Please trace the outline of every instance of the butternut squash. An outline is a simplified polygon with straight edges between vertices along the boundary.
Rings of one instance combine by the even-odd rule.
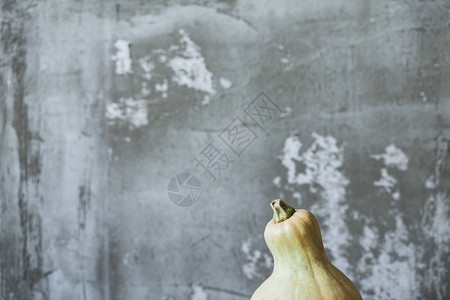
[[[250,300],[362,300],[361,296],[357,288],[347,276],[330,263],[325,251],[318,222],[312,213],[303,209],[296,210],[280,200],[275,200],[270,203],[274,213],[273,218],[265,227],[264,238],[274,258],[274,265],[273,272],[254,293]]]

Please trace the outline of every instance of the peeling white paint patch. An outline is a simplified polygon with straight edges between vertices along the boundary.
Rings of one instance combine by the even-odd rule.
[[[364,300],[424,299],[428,298],[421,294],[423,290],[441,300],[446,299],[450,288],[449,271],[446,265],[450,251],[450,200],[446,192],[433,191],[427,200],[420,223],[415,223],[410,229],[406,224],[406,219],[395,205],[387,210],[382,222],[352,211],[353,218],[366,221],[360,241],[363,257],[358,262],[351,265],[347,261],[345,248],[350,244],[350,235],[345,220],[347,206],[345,205],[346,187],[350,184],[340,169],[343,163],[343,147],[338,145],[333,137],[326,137],[315,135],[313,144],[303,153],[286,150],[294,148],[301,149],[301,142],[291,143],[297,139],[286,140],[283,154],[280,158],[287,169],[287,179],[294,174],[292,182],[297,185],[307,185],[312,193],[319,194],[321,199],[309,208],[324,221],[325,228],[323,228],[324,244],[333,257],[332,261],[348,275],[357,279]],[[398,180],[390,174],[394,168],[403,171],[408,169],[409,159],[404,152],[392,144],[386,148],[385,153],[371,156],[383,163],[380,179],[373,184],[385,190],[395,199],[400,199],[401,195],[398,187]],[[438,150],[435,173],[430,176],[429,183],[425,183],[428,188],[439,187],[439,176],[444,171],[441,162],[448,150],[446,141]],[[325,181],[322,174],[333,174],[334,170],[338,173]],[[422,241],[412,241],[413,234],[419,234]],[[305,170],[299,173],[297,164],[304,164]],[[330,226],[336,226],[340,229],[330,234]],[[334,208],[341,212],[333,215]],[[283,192],[292,191],[285,186]],[[296,147],[286,147],[286,144],[292,144]],[[327,194],[325,190],[335,190]],[[327,151],[335,155],[326,155]],[[391,222],[395,224],[386,228]],[[383,224],[379,228],[375,224]]]
[[[427,244],[433,246],[430,258],[425,252],[428,261],[425,270],[426,272],[423,277],[422,282],[427,289],[435,292],[439,299],[445,299],[450,287],[450,282],[448,281],[449,271],[443,262],[448,261],[448,256],[450,252],[450,199],[446,193],[442,192],[438,192],[429,196],[425,204],[421,222],[421,226],[423,229]]]
[[[391,144],[385,148],[385,154],[380,154],[372,155],[371,157],[377,160],[382,160],[386,167],[393,167],[403,171],[407,170],[408,166],[409,159],[403,151],[395,146],[396,145]],[[382,188],[393,197],[394,200],[399,200],[401,195],[399,190],[397,189],[393,191],[396,186],[398,182],[396,178],[389,174],[387,168],[381,168],[381,175],[380,179],[374,182],[373,184],[378,187]]]
[[[191,300],[208,300],[208,296],[206,292],[204,290],[202,286],[198,285],[193,285],[192,287],[192,291]]]
[[[339,268],[348,274],[351,269],[346,256],[347,253],[346,248],[349,244],[350,234],[347,226],[345,222],[345,215],[348,207],[345,203],[346,191],[346,187],[350,182],[340,170],[343,164],[343,146],[338,146],[337,141],[333,136],[322,136],[314,132],[313,135],[314,141],[311,145],[301,156],[300,160],[306,167],[304,172],[296,175],[296,181],[297,185],[309,185],[309,190],[313,193],[319,193],[324,202],[314,204],[311,209],[319,216],[323,217],[324,223],[323,239],[325,247],[329,249],[329,253],[333,259],[333,263]]]
[[[363,299],[368,300],[376,300],[419,299],[419,286],[417,278],[416,269],[417,262],[415,255],[415,246],[409,240],[409,234],[399,211],[395,212],[395,229],[382,235],[378,231],[376,227],[370,224],[366,224],[363,230],[363,235],[359,241],[364,250],[363,255],[357,265],[358,273],[362,274],[360,281],[360,289]]]
[[[394,188],[397,183],[397,180],[389,174],[386,168],[382,168],[381,171],[381,178],[373,183],[375,186],[384,188],[388,193],[391,193],[393,188]]]
[[[282,163],[287,169],[287,175],[288,183],[299,185],[307,185],[311,193],[315,193],[319,194],[323,201],[315,204],[310,208],[314,213],[323,218],[325,226],[323,232],[324,243],[337,267],[348,273],[350,272],[350,266],[346,257],[347,252],[345,248],[349,245],[350,234],[344,218],[347,208],[345,203],[346,189],[349,181],[346,177],[340,170],[343,164],[343,147],[338,145],[336,139],[331,136],[322,136],[316,133],[312,133],[314,141],[311,145],[304,153],[300,155],[299,151],[302,145],[296,136],[289,137],[286,139],[281,158]],[[304,172],[297,173],[296,166],[297,162],[303,163],[306,166]]]
[[[436,143],[437,149],[435,166],[432,174],[430,174],[425,182],[425,187],[428,189],[434,189],[438,187],[440,183],[441,179],[441,172],[445,169],[446,161],[448,153],[448,145],[447,140],[441,134],[437,139]]]
[[[373,158],[377,160],[383,160],[386,166],[395,167],[403,171],[407,170],[408,166],[409,159],[403,151],[395,146],[396,145],[391,144],[385,148],[385,153],[383,154],[377,154],[370,156]]]
[[[172,80],[181,86],[186,86],[193,89],[211,94],[216,94],[212,84],[212,73],[207,69],[204,58],[201,54],[201,50],[199,46],[193,42],[185,31],[182,28],[179,32],[181,36],[180,42],[181,46],[177,56],[172,58],[167,62],[175,74]]]
[[[130,42],[125,40],[119,39],[114,43],[115,51],[116,51],[114,55],[112,56],[112,60],[115,61],[115,70],[116,74],[121,75],[128,74],[126,73],[131,73],[131,64],[132,62],[130,54]]]
[[[443,246],[440,250],[448,249],[450,248],[450,244],[447,243],[450,242],[450,220],[449,216],[450,210],[450,200],[445,192],[439,192],[434,195],[430,195],[425,204],[424,209],[422,220],[422,224],[424,229],[424,232],[436,242],[439,246]]]
[[[389,300],[400,299],[425,299],[420,293],[421,289],[436,295],[436,299],[444,299],[448,293],[449,285],[447,278],[449,274],[445,264],[450,248],[450,206],[448,196],[443,192],[433,192],[428,198],[425,204],[419,226],[421,244],[413,244],[408,229],[405,224],[401,213],[395,208],[389,211],[395,222],[395,228],[383,235],[378,232],[377,228],[370,224],[365,225],[363,237],[359,241],[364,250],[363,256],[358,264],[358,273],[362,275],[360,282],[362,295],[365,300],[385,299]],[[394,178],[389,178],[382,186],[388,189],[395,185]],[[398,190],[391,196],[400,198]],[[440,157],[438,149],[437,160],[439,166]],[[434,182],[427,184],[435,186]],[[406,169],[405,163],[402,168]]]
[[[137,66],[133,73],[136,79],[141,81],[141,91],[133,98],[141,98],[149,96],[152,92],[156,92],[154,96],[160,96],[163,98],[167,98],[171,88],[179,86],[183,86],[206,94],[202,102],[203,105],[208,105],[210,97],[216,93],[213,85],[213,74],[206,68],[206,61],[201,52],[201,48],[190,38],[186,31],[180,28],[179,33],[181,37],[178,43],[172,45],[166,49],[153,49],[151,52],[137,60]],[[223,88],[228,88],[232,85],[230,81],[222,77],[219,81]]]
[[[337,142],[335,138],[331,136],[322,136],[316,133],[311,134],[315,140],[310,147],[302,155],[300,159],[306,166],[305,172],[297,174],[296,179],[296,183],[299,185],[306,184],[310,185],[311,192],[317,192],[313,184],[316,183],[323,187],[329,187],[333,189],[338,188],[340,193],[342,193],[341,187],[348,185],[349,182],[343,174],[338,169],[343,165],[343,148],[337,146]],[[325,196],[330,196],[336,191],[330,190],[330,193]]]
[[[166,78],[165,77],[163,81],[164,82],[155,84],[155,90],[161,93],[161,94],[163,98],[167,98],[168,82]]]
[[[155,65],[152,61],[152,56],[150,55],[143,57],[138,60],[138,63],[143,72],[142,76],[146,79],[149,80],[152,78],[152,71],[155,67]]]
[[[148,117],[147,102],[144,100],[135,100],[131,98],[120,98],[119,103],[109,103],[106,108],[106,118],[113,122],[118,122],[123,121],[131,124],[136,127],[144,126],[148,124]]]
[[[241,251],[244,255],[247,261],[242,267],[242,272],[246,278],[251,279],[261,278],[265,277],[264,272],[272,269],[273,265],[273,259],[271,255],[260,250],[253,250],[253,238],[249,238],[241,242]],[[258,237],[258,238],[262,238],[262,235]]]
[[[302,159],[299,155],[299,151],[302,145],[297,136],[291,136],[286,139],[283,150],[283,154],[280,158],[282,163],[287,169],[287,177],[288,183],[292,184],[296,182],[296,161],[300,161]]]
[[[221,84],[222,88],[227,89],[231,87],[232,85],[231,81],[230,81],[227,79],[223,77],[221,77],[219,81],[220,81],[220,86]]]

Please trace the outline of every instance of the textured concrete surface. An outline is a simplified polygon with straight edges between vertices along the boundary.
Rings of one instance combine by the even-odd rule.
[[[450,134],[450,6],[448,1],[331,1],[131,1],[5,0],[1,2],[0,109],[0,299],[225,299],[246,299],[271,272],[272,260],[261,235],[271,215],[268,202],[280,197],[294,206],[309,209],[319,218],[328,255],[357,285],[365,299],[448,299],[450,295],[450,169],[448,161]],[[172,176],[188,171],[199,179],[203,190],[197,204],[179,208],[168,199],[167,188]],[[238,157],[223,141],[223,131],[238,116],[257,137]],[[264,130],[243,111],[263,90],[281,110]],[[214,181],[196,162],[211,142],[233,161]]]

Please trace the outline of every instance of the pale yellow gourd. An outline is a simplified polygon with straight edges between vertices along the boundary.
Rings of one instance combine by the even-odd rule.
[[[266,242],[274,258],[274,267],[273,272],[254,293],[250,300],[354,300],[362,299],[358,290],[349,278],[331,264],[325,252],[318,222],[312,213],[303,209],[296,210],[280,200],[274,200],[271,204],[274,214],[273,219],[266,225],[264,236]]]

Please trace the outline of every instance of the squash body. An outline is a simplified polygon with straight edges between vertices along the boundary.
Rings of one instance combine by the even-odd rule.
[[[254,293],[251,300],[352,300],[362,300],[359,292],[350,279],[334,266],[330,262],[325,252],[318,222],[314,215],[305,209],[293,210],[292,215],[277,222],[275,217],[266,225],[264,236],[266,242],[274,258],[274,267],[272,275],[267,279],[263,283]],[[288,206],[280,200],[275,200],[272,204],[276,201],[280,201],[284,205]],[[275,215],[278,212],[274,209]]]

